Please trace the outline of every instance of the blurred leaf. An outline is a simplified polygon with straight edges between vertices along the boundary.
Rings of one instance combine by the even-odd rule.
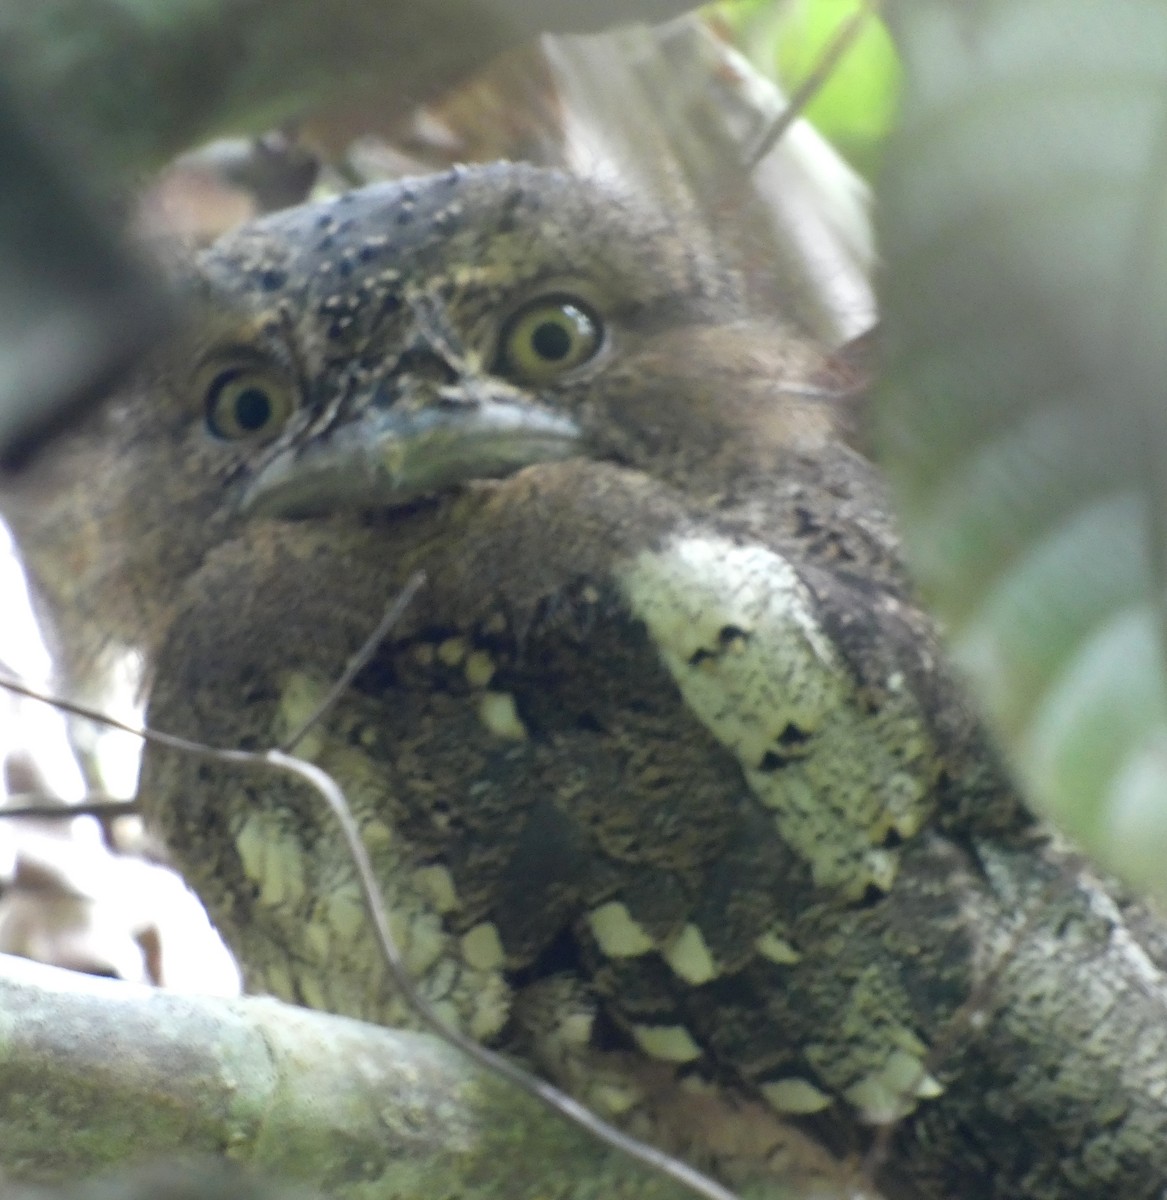
[[[99,215],[88,182],[72,172],[70,158],[43,127],[32,107],[0,86],[0,158],[5,168],[5,185],[0,202],[0,461],[6,467],[24,459],[45,436],[103,393],[161,333],[171,317],[171,304],[147,269],[123,247],[111,224]]]
[[[890,368],[878,428],[915,565],[1032,798],[1103,861],[1143,886],[1167,895],[1167,691],[1163,634],[1167,515],[1167,414],[1165,410],[1167,285],[1167,7],[1158,0],[1121,0],[1070,6],[1050,0],[903,1],[888,10],[906,70],[901,127],[888,148],[881,206]]]
[[[104,0],[0,0],[0,68],[9,82],[32,99],[75,144],[90,151],[94,161],[129,170],[156,166],[178,151],[223,132],[259,132],[325,104],[362,101],[400,109],[441,91],[502,51],[543,32],[594,32],[613,25],[666,20],[695,6],[695,0],[431,0],[286,0],[262,4],[251,0]]]

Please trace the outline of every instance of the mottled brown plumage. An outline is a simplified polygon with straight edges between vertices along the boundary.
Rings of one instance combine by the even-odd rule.
[[[9,506],[45,592],[61,613],[78,664],[107,636],[146,645],[154,665],[153,723],[222,744],[265,747],[297,727],[414,569],[428,581],[401,624],[304,748],[344,784],[362,825],[411,966],[448,1016],[478,1038],[519,1049],[606,1112],[667,1138],[661,1088],[803,1119],[839,1149],[860,1146],[870,1123],[902,1116],[886,1180],[927,1197],[1157,1196],[1167,1142],[1165,996],[1159,968],[1105,889],[1028,823],[942,665],[933,628],[907,587],[877,473],[838,436],[844,415],[815,390],[823,356],[790,329],[744,312],[731,277],[692,252],[680,232],[599,189],[553,173],[504,165],[369,190],[263,220],[221,241],[198,261],[191,285],[208,317],[198,332],[69,442],[51,484]],[[355,898],[351,869],[316,799],[290,782],[150,751],[142,799],[243,960],[253,987],[382,1022],[408,1017],[386,986]],[[766,1154],[719,1142],[711,1122],[705,1145],[672,1129],[673,1139],[735,1180],[767,1176]],[[992,1016],[932,1061],[955,1013],[984,988]],[[1020,935],[1001,976],[993,966]]]

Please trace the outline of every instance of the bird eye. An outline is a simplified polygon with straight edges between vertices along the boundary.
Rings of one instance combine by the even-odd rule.
[[[258,366],[241,365],[212,368],[204,387],[206,422],[209,430],[216,437],[226,440],[241,440],[270,436],[278,432],[291,414],[294,404],[292,389],[287,381],[276,373]]]
[[[602,337],[601,323],[587,307],[569,296],[543,297],[521,309],[507,322],[501,337],[497,370],[503,375],[525,382],[547,382],[589,360],[600,348]]]

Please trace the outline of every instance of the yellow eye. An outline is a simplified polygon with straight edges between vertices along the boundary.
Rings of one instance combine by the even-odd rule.
[[[272,436],[282,428],[294,408],[293,390],[289,382],[278,373],[258,365],[242,363],[225,365],[221,363],[209,366],[203,376],[204,399],[207,427],[214,436],[226,440],[255,439]]]
[[[506,324],[500,341],[498,371],[505,376],[526,382],[547,382],[587,361],[598,352],[602,339],[601,325],[592,312],[581,303],[566,295],[541,298],[518,311]]]

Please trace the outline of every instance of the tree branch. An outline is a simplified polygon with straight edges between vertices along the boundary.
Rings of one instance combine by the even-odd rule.
[[[394,1196],[398,1200],[432,1200],[433,1196],[558,1200],[683,1200],[685,1190],[608,1150],[432,1037],[353,1022],[260,998],[229,1001],[156,991],[0,957],[0,1066],[0,1167],[13,1178],[42,1182],[81,1178],[110,1166],[131,1166],[179,1155],[226,1153],[238,1162],[344,1197]]]

